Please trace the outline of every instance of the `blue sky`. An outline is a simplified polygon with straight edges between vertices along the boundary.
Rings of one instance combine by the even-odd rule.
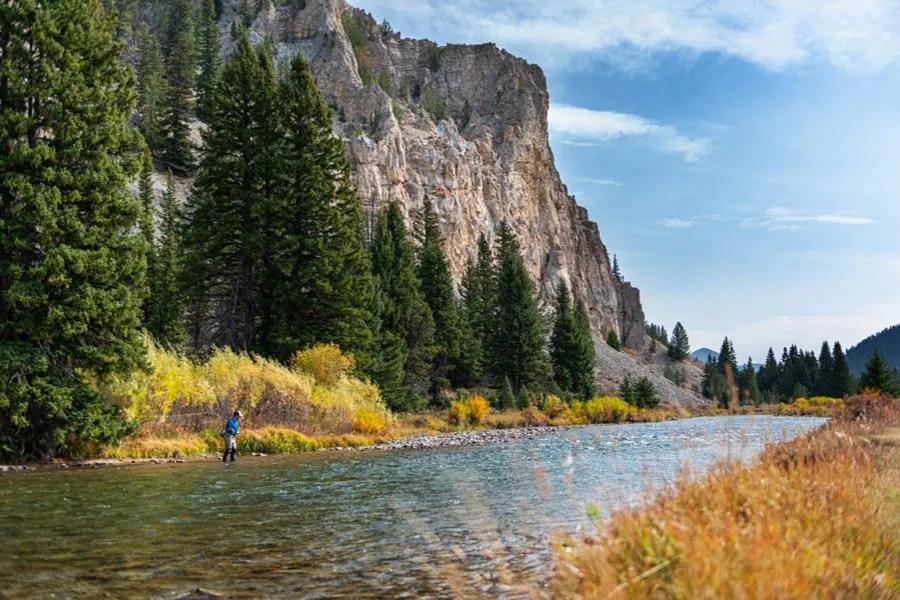
[[[390,22],[407,37],[427,37],[442,43],[491,41],[545,68],[551,97],[551,142],[564,182],[599,224],[603,239],[619,259],[625,276],[641,289],[647,319],[671,327],[679,319],[686,325],[694,347],[718,347],[725,334],[733,338],[740,357],[761,360],[767,348],[797,343],[816,349],[823,339],[843,341],[845,347],[882,328],[900,322],[900,50],[900,3],[896,0],[668,0],[577,0],[505,2],[494,0],[357,0],[355,4]]]

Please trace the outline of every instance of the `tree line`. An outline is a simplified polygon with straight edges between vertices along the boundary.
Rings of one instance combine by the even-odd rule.
[[[308,65],[300,56],[276,68],[269,44],[252,47],[245,32],[238,30],[235,50],[226,63],[182,61],[193,54],[196,41],[184,29],[196,15],[189,0],[170,2],[159,66],[140,52],[138,86],[124,62],[121,22],[109,18],[99,0],[71,0],[39,4],[15,3],[5,9],[0,64],[5,78],[0,90],[0,165],[0,456],[42,457],[83,444],[114,442],[132,428],[98,391],[103,383],[144,367],[144,330],[167,346],[201,354],[218,345],[280,359],[317,342],[333,342],[356,355],[360,371],[378,383],[392,409],[413,409],[440,400],[446,387],[497,385],[502,403],[526,402],[532,390],[553,390],[584,399],[594,394],[594,351],[586,309],[563,284],[558,288],[552,312],[545,309],[524,264],[516,234],[502,222],[491,245],[483,235],[457,289],[450,275],[436,212],[428,201],[414,217],[411,233],[398,205],[385,206],[373,231],[366,231],[342,141],[332,134],[331,112],[318,94]],[[199,150],[190,145],[190,122],[198,111],[207,123]],[[175,174],[195,170],[194,188],[182,205]],[[156,201],[152,174],[160,167],[169,172],[165,194]],[[202,2],[200,31],[214,21],[215,2]],[[201,94],[190,93],[194,76],[210,84]],[[137,196],[126,189],[136,180]],[[199,47],[209,50],[213,35]]]
[[[818,353],[802,350],[795,345],[783,349],[780,359],[776,359],[775,351],[770,347],[764,364],[758,368],[753,363],[752,358],[742,365],[738,364],[733,344],[726,336],[717,359],[710,358],[704,368],[703,395],[724,407],[729,407],[735,404],[752,404],[788,402],[800,397],[819,396],[842,398],[854,392],[867,390],[893,395],[898,392],[897,376],[877,353],[869,362],[865,373],[858,380],[852,376],[845,353],[840,342],[835,342],[833,346],[825,340]]]

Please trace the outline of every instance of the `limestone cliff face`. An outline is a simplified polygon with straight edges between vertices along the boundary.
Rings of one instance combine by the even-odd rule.
[[[498,224],[506,220],[518,234],[527,267],[549,301],[558,282],[566,282],[588,308],[598,352],[598,380],[603,391],[613,393],[626,375],[650,377],[665,400],[674,405],[703,402],[688,387],[678,388],[661,375],[664,367],[645,357],[644,316],[638,290],[613,276],[608,253],[596,226],[565,188],[555,166],[547,134],[548,92],[542,70],[490,44],[438,46],[431,41],[406,39],[380,26],[370,16],[340,0],[295,0],[266,4],[255,17],[249,30],[254,42],[273,42],[279,62],[300,52],[311,64],[319,89],[334,111],[336,132],[346,140],[358,192],[371,226],[381,206],[396,201],[409,218],[430,198],[440,217],[452,272],[458,280],[482,233],[492,241]],[[245,2],[226,0],[219,24],[224,53],[233,49],[230,28]],[[616,353],[604,343],[608,333],[615,330],[629,351]]]
[[[563,185],[555,167],[547,130],[548,94],[542,70],[490,44],[436,46],[432,41],[404,39],[382,28],[369,15],[338,0],[309,0],[280,7],[271,2],[260,11],[249,31],[259,41],[268,38],[276,43],[279,60],[301,51],[311,65],[322,94],[335,111],[337,131],[347,140],[357,190],[370,219],[386,203],[397,201],[409,218],[430,198],[440,216],[452,273],[459,278],[482,233],[491,238],[500,221],[507,221],[518,234],[529,270],[549,300],[557,283],[565,280],[588,307],[597,342],[614,330],[628,347],[638,347],[643,343],[644,321],[638,290],[612,276],[609,257],[596,226]],[[227,1],[220,22],[225,51],[231,44],[229,28],[241,5],[240,0]]]

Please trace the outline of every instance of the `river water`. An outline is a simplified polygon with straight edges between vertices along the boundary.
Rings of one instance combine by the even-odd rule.
[[[0,597],[115,598],[170,598],[201,585],[230,597],[351,598],[485,596],[521,597],[544,586],[553,561],[549,538],[564,531],[594,530],[589,513],[602,515],[645,497],[686,469],[698,474],[724,458],[749,458],[769,442],[792,438],[823,423],[821,419],[759,416],[698,418],[660,423],[594,426],[550,431],[533,439],[486,446],[447,449],[353,453],[334,452],[246,459],[232,465],[210,462],[97,469],[41,471],[0,475]]]

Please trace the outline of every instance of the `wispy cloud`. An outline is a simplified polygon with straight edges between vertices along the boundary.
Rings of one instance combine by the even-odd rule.
[[[563,104],[552,104],[549,113],[549,122],[551,133],[561,138],[564,143],[592,143],[608,141],[628,137],[645,138],[661,151],[682,156],[689,163],[697,160],[708,151],[709,141],[705,139],[691,138],[682,134],[673,126],[659,123],[641,116],[627,113],[594,110]]]
[[[766,210],[764,215],[743,219],[742,224],[747,227],[756,227],[763,228],[773,231],[786,231],[797,230],[815,224],[821,224],[851,226],[871,225],[876,223],[875,219],[865,216],[834,214],[824,213],[820,214],[806,213],[783,207],[776,206]]]
[[[658,221],[658,224],[664,227],[674,229],[686,229],[691,228],[698,222],[693,219],[671,218],[663,218]]]
[[[606,179],[594,178],[583,177],[578,179],[583,182],[590,183],[595,185],[608,186],[620,187],[624,184],[618,181],[610,179]]]
[[[848,70],[874,71],[900,59],[900,4],[895,0],[711,0],[562,0],[555,2],[536,0],[412,0],[400,4],[393,0],[357,0],[353,3],[385,17],[404,11],[403,18],[416,24],[416,35],[438,34],[443,40],[452,35],[459,42],[492,40],[542,61],[588,56],[622,64],[640,62],[640,56],[662,51],[731,55],[775,71],[814,61],[824,61]]]

